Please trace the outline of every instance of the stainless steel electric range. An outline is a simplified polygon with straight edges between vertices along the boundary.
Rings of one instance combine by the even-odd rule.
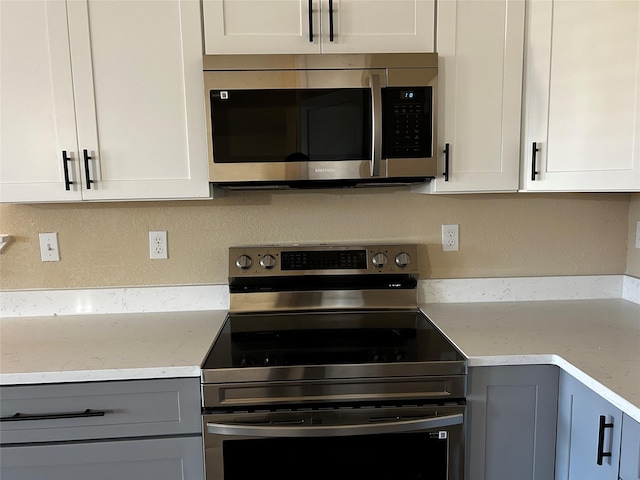
[[[467,365],[462,355],[417,308],[418,252],[417,245],[286,246],[232,247],[229,253],[230,312],[202,367],[202,385],[204,446],[207,480],[235,480],[262,477],[285,479],[349,479],[353,478],[463,480],[465,398]]]

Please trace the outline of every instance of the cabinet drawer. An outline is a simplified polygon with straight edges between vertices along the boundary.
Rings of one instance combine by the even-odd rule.
[[[192,437],[173,437],[135,440],[42,445],[25,445],[0,448],[0,477],[4,480],[33,480],[37,479],[56,480],[77,480],[81,479],[102,480],[203,480],[203,457],[201,436]]]
[[[1,444],[115,438],[200,433],[200,394],[198,377],[178,379],[162,379],[129,381],[95,382],[1,387],[0,394],[2,401],[0,405],[0,432]],[[19,420],[6,419],[19,413]]]

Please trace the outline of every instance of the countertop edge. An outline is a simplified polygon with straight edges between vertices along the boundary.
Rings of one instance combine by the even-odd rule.
[[[118,381],[151,379],[200,377],[202,369],[198,366],[157,367],[141,368],[119,369],[87,370],[44,372],[10,373],[0,374],[0,388],[9,386],[43,384],[92,382],[105,381]]]

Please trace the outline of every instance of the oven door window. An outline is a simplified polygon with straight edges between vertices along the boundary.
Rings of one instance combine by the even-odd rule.
[[[447,440],[438,439],[438,433],[421,432],[415,433],[336,437],[330,438],[288,438],[229,440],[223,442],[224,480],[243,480],[269,478],[276,478],[280,480],[328,480],[378,479],[411,480],[418,479],[447,480],[448,450]]]
[[[372,160],[372,105],[371,88],[341,88],[336,89],[284,89],[262,90],[211,90],[210,94],[213,141],[213,156],[216,163]]]

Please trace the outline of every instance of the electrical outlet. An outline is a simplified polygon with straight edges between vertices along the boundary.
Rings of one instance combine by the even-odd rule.
[[[452,224],[446,225],[442,224],[442,247],[443,251],[459,251],[459,224]]]
[[[39,239],[41,258],[42,262],[60,261],[59,249],[57,236],[57,232],[53,232],[49,233],[39,233]]]
[[[149,231],[149,259],[168,259],[167,231]]]

